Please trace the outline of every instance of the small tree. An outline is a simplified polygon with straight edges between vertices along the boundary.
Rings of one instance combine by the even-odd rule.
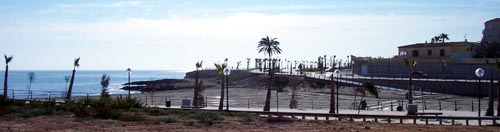
[[[373,83],[369,82],[364,82],[362,85],[362,89],[358,89],[354,91],[360,93],[362,97],[361,96],[361,100],[362,102],[365,96],[366,96],[366,92],[367,92],[373,95],[377,98],[379,97],[379,92],[378,90]],[[358,106],[358,115],[360,112],[361,102]]]
[[[223,70],[227,67],[226,64],[214,64],[217,70],[219,75],[221,75],[221,79],[220,83],[221,87],[221,92],[220,96],[219,105],[218,109],[221,110],[223,110],[224,94],[224,81],[225,81],[224,77]]]
[[[195,64],[196,68],[195,86],[194,88],[193,105],[197,108],[200,103],[199,101],[200,95],[200,91],[199,74],[199,70],[202,66],[203,60],[199,62],[198,62]]]
[[[410,70],[408,85],[408,104],[412,104],[413,98],[412,99],[413,94],[412,91],[413,93],[412,86],[412,75],[411,71],[414,70],[415,64],[416,66],[416,61],[414,60],[410,60],[407,58],[405,58],[404,61],[405,64]]]
[[[102,87],[101,90],[101,98],[105,98],[109,97],[108,87],[110,82],[110,76],[106,74],[103,74],[101,78],[101,82],[100,82]]]
[[[28,72],[28,77],[29,85],[27,86],[28,90],[28,92],[31,94],[28,95],[31,100],[32,98],[31,86],[35,79],[35,73],[33,72]]]
[[[241,61],[239,61],[238,60],[236,69],[239,70],[239,67],[241,63]]]

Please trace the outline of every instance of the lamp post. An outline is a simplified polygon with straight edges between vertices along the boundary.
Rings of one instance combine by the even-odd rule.
[[[484,75],[485,71],[481,68],[477,68],[475,71],[475,74],[478,78],[478,86],[479,84],[478,91],[478,117],[480,117],[481,110],[480,105],[481,107],[481,79]]]
[[[229,87],[228,82],[230,73],[231,75],[231,71],[230,69],[226,67],[223,71],[225,76],[226,76],[226,111],[229,111],[229,100],[228,96],[229,92],[228,91]]]
[[[339,82],[340,70],[336,69],[334,72],[334,73],[336,76],[337,81],[336,82],[336,109],[338,115],[339,113],[339,84],[340,84]]]
[[[127,70],[126,70],[128,74],[128,97],[130,100],[130,93],[131,87],[130,86],[130,82],[131,68],[127,68]]]

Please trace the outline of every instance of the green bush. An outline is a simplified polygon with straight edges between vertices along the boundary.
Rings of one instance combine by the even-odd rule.
[[[135,113],[131,115],[129,114],[125,114],[120,117],[120,120],[123,121],[132,121],[137,122],[146,121],[146,119],[143,115]]]
[[[197,112],[193,114],[192,117],[193,118],[197,120],[201,123],[204,123],[210,125],[214,125],[212,124],[217,123],[225,119],[218,114],[219,113],[213,112]]]
[[[241,122],[244,124],[249,124],[254,121],[253,120],[252,116],[248,115],[244,116]]]
[[[149,114],[149,115],[156,116],[161,116],[170,115],[170,112],[167,110],[163,110],[159,108],[155,107],[151,108],[144,108],[144,112],[150,113]]]
[[[176,123],[177,121],[177,119],[170,117],[164,117],[166,118],[161,118],[160,121],[166,123]]]

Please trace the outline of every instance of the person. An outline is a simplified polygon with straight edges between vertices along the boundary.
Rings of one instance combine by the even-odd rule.
[[[362,100],[361,103],[361,110],[366,110],[367,108],[367,104],[365,100]]]
[[[397,106],[396,110],[397,108],[397,111],[403,111],[403,107],[401,106]]]

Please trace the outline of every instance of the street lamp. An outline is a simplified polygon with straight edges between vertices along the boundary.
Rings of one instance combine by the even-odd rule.
[[[336,110],[338,115],[339,113],[339,84],[340,84],[339,82],[340,70],[336,69],[334,72],[335,75],[337,80],[336,83],[337,87],[336,85],[336,92],[337,90],[336,95]]]
[[[130,100],[130,93],[131,87],[130,86],[130,82],[131,68],[127,68],[127,70],[126,70],[128,74],[128,97]]]
[[[481,107],[480,109],[481,103],[481,79],[484,75],[485,71],[481,68],[477,68],[475,71],[475,74],[478,78],[478,86],[479,84],[478,91],[478,117],[482,116],[480,115]]]
[[[228,100],[229,100],[228,96],[229,92],[228,91],[229,87],[228,82],[230,73],[231,75],[231,71],[230,69],[226,67],[223,71],[223,72],[226,77],[226,111],[229,111],[229,104]]]

